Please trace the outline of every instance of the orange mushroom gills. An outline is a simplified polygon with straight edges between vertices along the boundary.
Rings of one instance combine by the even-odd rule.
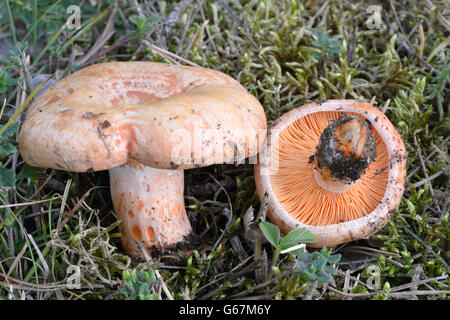
[[[304,228],[311,231],[318,241],[310,245],[314,247],[331,246],[358,239],[366,238],[378,231],[386,224],[399,204],[403,194],[406,168],[406,150],[400,135],[384,114],[370,104],[353,100],[329,100],[321,103],[312,103],[290,111],[275,121],[269,132],[268,139],[269,143],[266,153],[260,158],[267,159],[255,165],[255,178],[258,193],[261,199],[266,192],[268,196],[268,218],[286,234],[293,229]],[[339,161],[352,164],[361,162],[358,171],[351,167],[339,166]],[[345,175],[340,175],[348,169]]]

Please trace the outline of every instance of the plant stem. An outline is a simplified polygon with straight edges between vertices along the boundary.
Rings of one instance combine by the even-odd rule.
[[[273,271],[273,267],[275,267],[276,262],[280,253],[280,248],[277,247],[275,250],[274,256],[273,259],[270,270],[269,279],[272,278]]]

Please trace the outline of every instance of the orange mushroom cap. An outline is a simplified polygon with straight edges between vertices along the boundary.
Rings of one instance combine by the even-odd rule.
[[[108,62],[94,65],[81,69],[56,83],[41,94],[28,109],[19,137],[20,152],[24,160],[31,165],[78,172],[105,170],[123,165],[131,159],[152,167],[165,169],[197,167],[217,163],[214,152],[220,149],[216,145],[223,142],[227,146],[238,146],[243,159],[255,153],[259,143],[256,138],[259,130],[266,128],[266,119],[261,104],[234,79],[220,72],[208,69],[148,62]],[[177,150],[187,151],[178,158],[174,157]],[[233,154],[229,153],[223,162],[231,161]],[[213,136],[208,144],[205,134]],[[202,139],[195,145],[197,135]]]
[[[259,157],[266,160],[255,165],[255,179],[258,192],[261,199],[266,191],[269,205],[268,216],[285,234],[293,229],[304,228],[315,234],[317,241],[310,245],[314,247],[332,246],[349,241],[368,237],[382,228],[389,220],[400,203],[404,189],[406,166],[406,151],[401,137],[392,124],[384,114],[368,103],[351,100],[329,100],[324,102],[309,104],[290,111],[275,121],[269,132],[267,151]],[[340,178],[328,168],[318,166],[319,145],[324,138],[323,132],[334,123],[338,123],[333,132],[328,138],[332,139],[333,151],[346,161],[350,157],[363,159],[369,164],[349,181]],[[343,115],[349,119],[345,125],[338,122]],[[376,152],[371,148],[370,139],[375,140]],[[338,162],[330,162],[332,167]]]
[[[39,95],[28,110],[19,135],[19,147],[22,158],[29,165],[79,172],[105,170],[110,170],[111,193],[115,209],[122,223],[119,227],[124,248],[132,256],[138,258],[142,256],[138,244],[162,250],[170,246],[174,248],[191,234],[192,230],[186,214],[183,197],[184,169],[222,163],[238,162],[258,152],[267,126],[264,111],[257,99],[249,93],[234,79],[220,72],[209,69],[145,62],[109,62],[86,67],[59,81]]]

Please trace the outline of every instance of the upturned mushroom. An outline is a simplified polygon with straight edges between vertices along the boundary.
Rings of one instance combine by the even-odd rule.
[[[383,113],[368,103],[351,100],[329,100],[324,102],[308,104],[288,112],[275,121],[268,134],[268,145],[265,152],[260,154],[262,160],[255,167],[255,180],[260,199],[267,191],[268,199],[268,216],[285,234],[293,229],[304,228],[310,230],[318,241],[309,245],[313,247],[332,246],[358,239],[367,238],[378,231],[389,221],[400,202],[404,189],[406,166],[406,151],[401,136]]]
[[[119,226],[123,247],[128,254],[136,259],[141,257],[140,243],[150,250],[176,249],[188,242],[193,232],[186,213],[183,194],[184,178],[183,170],[219,163],[232,163],[257,154],[266,131],[266,118],[262,107],[256,98],[249,93],[234,79],[222,73],[208,69],[147,62],[109,62],[86,67],[57,82],[38,97],[28,110],[19,135],[19,147],[22,158],[28,165],[78,172],[109,170],[111,194],[115,211],[122,222]]]

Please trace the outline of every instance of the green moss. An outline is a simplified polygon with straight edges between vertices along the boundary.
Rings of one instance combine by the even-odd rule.
[[[144,7],[145,18],[139,18],[139,11],[129,2],[119,2],[121,14],[116,15],[113,25],[114,35],[94,52],[95,62],[114,60],[143,60],[171,62],[151,49],[142,47],[141,39],[145,38],[154,44],[202,66],[222,71],[238,79],[264,106],[269,124],[287,111],[309,102],[331,99],[356,99],[373,102],[378,107],[388,106],[386,114],[402,135],[408,152],[408,168],[405,194],[398,210],[385,228],[370,239],[383,241],[379,249],[393,253],[390,257],[379,255],[375,263],[380,269],[381,290],[374,295],[360,298],[389,299],[389,288],[412,282],[413,266],[422,265],[421,279],[443,277],[418,288],[424,290],[449,290],[450,232],[448,222],[449,182],[448,136],[450,132],[448,75],[450,71],[447,46],[427,62],[427,58],[449,35],[436,16],[446,5],[445,0],[432,0],[436,10],[429,10],[423,1],[409,0],[394,5],[396,12],[384,1],[372,1],[380,6],[383,19],[379,29],[370,29],[367,24],[369,17],[366,2],[332,0],[322,8],[325,1],[269,0],[227,1],[234,16],[217,1],[203,1],[202,11],[195,1],[180,18],[171,35],[164,36],[164,20],[175,4],[169,1],[154,5],[154,11]],[[178,265],[165,269],[157,262],[133,262],[123,255],[108,190],[94,192],[85,200],[88,205],[78,209],[60,234],[52,240],[50,233],[58,224],[58,210],[43,216],[44,223],[25,217],[33,214],[35,206],[28,205],[17,211],[18,221],[6,221],[12,212],[0,209],[0,273],[7,274],[27,239],[24,230],[33,235],[39,250],[29,243],[20,262],[21,273],[12,269],[11,276],[28,281],[32,284],[65,280],[67,267],[75,263],[82,267],[84,288],[63,293],[67,298],[119,298],[113,293],[126,286],[122,278],[123,271],[142,271],[158,267],[174,298],[208,298],[225,299],[233,297],[262,296],[272,299],[302,299],[308,292],[307,279],[292,276],[294,261],[290,258],[281,259],[277,264],[276,280],[268,278],[273,249],[267,244],[257,245],[244,228],[244,215],[250,207],[259,208],[259,200],[255,190],[252,165],[235,167],[223,165],[186,172],[186,185],[215,183],[208,174],[220,179],[231,179],[233,185],[228,190],[231,203],[222,191],[208,198],[188,196],[186,202],[191,218],[196,221],[195,230],[211,246],[224,234],[214,250],[196,251],[188,258],[178,257]],[[60,29],[67,19],[65,10],[71,1],[61,1],[51,7],[43,2],[34,16],[32,7],[10,1],[11,16],[0,17],[0,32],[8,32],[21,42],[7,48],[5,42],[0,42],[1,49],[10,49],[11,54],[0,59],[0,101],[7,100],[1,123],[5,124],[28,75],[21,62],[21,52],[31,52],[30,66],[32,73],[65,73],[72,52],[89,52],[104,30],[112,1],[99,1],[96,9],[84,3],[82,11],[83,28],[79,35],[77,30]],[[78,174],[45,171],[45,177],[52,175],[53,186],[63,184],[59,189],[45,188],[45,196],[56,198],[53,208],[59,208],[66,181],[71,178],[65,214],[77,203],[83,192],[95,185],[108,185],[108,173]],[[40,185],[30,174],[31,183],[23,176],[12,189],[2,185],[2,194],[5,204],[26,201]],[[1,154],[2,166],[20,173],[23,164],[12,159],[10,154]],[[418,57],[420,42],[418,23],[423,25],[425,43],[422,62]],[[56,278],[50,279],[39,256],[39,251],[46,252],[45,259]],[[352,293],[374,293],[359,282],[348,291]],[[336,289],[343,290],[345,276],[341,272],[335,277]],[[36,293],[38,298],[54,298],[62,293]],[[0,289],[0,297],[8,298],[11,292],[4,284]],[[423,299],[448,299],[448,295],[418,296]],[[370,275],[363,269],[356,272],[365,282]],[[338,294],[329,292],[321,298],[342,298]],[[22,28],[30,30],[29,37],[21,37]],[[95,55],[111,46],[115,46],[104,54]],[[229,214],[230,204],[233,210],[231,221]],[[49,210],[46,202],[42,208]]]

